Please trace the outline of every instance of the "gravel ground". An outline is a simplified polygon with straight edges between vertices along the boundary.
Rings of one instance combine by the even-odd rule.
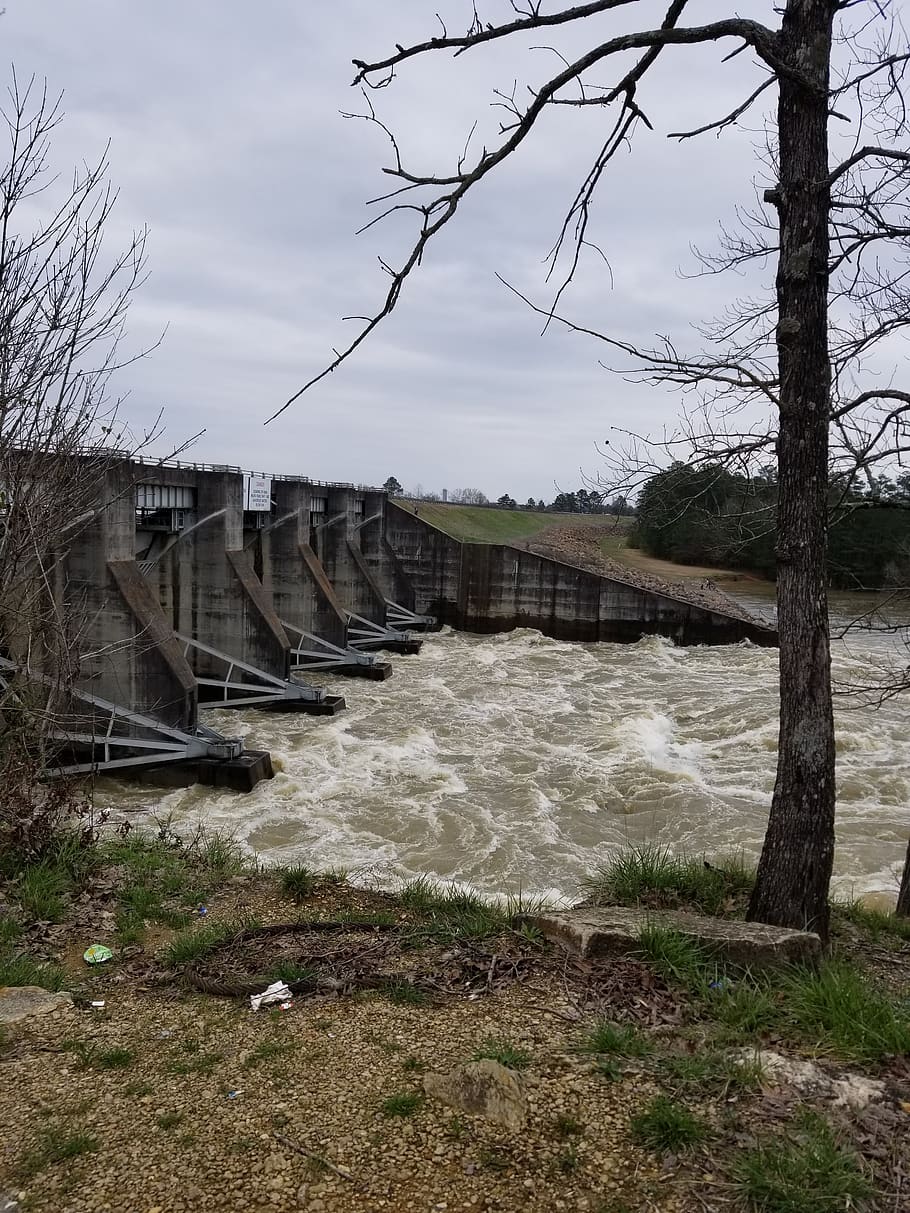
[[[544,1008],[560,1011],[560,990],[534,984],[488,998],[433,1008],[397,1006],[378,996],[329,1002],[298,1001],[290,1010],[252,1013],[236,1004],[192,995],[170,997],[127,990],[108,992],[105,1011],[73,1010],[19,1028],[0,1064],[0,1192],[15,1196],[33,1213],[185,1213],[190,1210],[502,1210],[619,1212],[630,1209],[681,1210],[692,1207],[675,1192],[674,1173],[629,1140],[629,1117],[654,1091],[634,1072],[618,1082],[608,1082],[570,1048],[579,1030]],[[426,1100],[411,1117],[386,1117],[379,1106],[390,1094],[422,1091],[421,1070],[445,1070],[468,1060],[489,1036],[527,1050],[528,1127],[517,1134]],[[98,1149],[61,1162],[27,1161],[50,1132],[88,1134]],[[118,1068],[104,1068],[103,1054],[126,1049],[132,1056]],[[344,1176],[302,1155],[288,1141],[346,1172]]]

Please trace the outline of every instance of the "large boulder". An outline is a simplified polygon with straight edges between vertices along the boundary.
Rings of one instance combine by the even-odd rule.
[[[822,946],[820,937],[812,933],[758,923],[699,916],[679,911],[655,911],[642,908],[612,907],[580,907],[564,911],[557,911],[528,916],[528,920],[540,929],[546,938],[586,958],[633,951],[639,948],[642,930],[650,926],[662,926],[678,932],[705,946],[718,958],[743,966],[768,966],[789,963],[810,963],[820,956]]]
[[[73,1006],[72,995],[62,992],[55,993],[36,986],[23,987],[0,987],[0,1024],[7,1025],[15,1024],[34,1016],[43,1016],[62,1009],[72,1010]]]
[[[465,1113],[482,1116],[513,1131],[521,1129],[525,1123],[527,1112],[526,1099],[520,1079],[512,1070],[493,1060],[487,1059],[468,1063],[446,1074],[431,1073],[424,1076],[424,1090],[427,1095]]]

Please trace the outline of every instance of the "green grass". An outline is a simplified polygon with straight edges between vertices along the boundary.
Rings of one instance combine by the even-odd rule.
[[[902,917],[881,910],[870,908],[857,901],[832,903],[833,916],[836,920],[838,916],[845,918],[877,941],[883,939],[892,939],[910,942],[910,918]]]
[[[400,1092],[387,1097],[380,1105],[380,1111],[386,1118],[401,1118],[408,1117],[417,1112],[423,1102],[423,1097],[419,1093],[411,1092]]]
[[[362,927],[366,929],[374,927],[391,927],[396,925],[397,920],[395,914],[390,910],[380,910],[360,910],[356,911],[340,910],[332,915],[335,921],[344,923],[353,928]]]
[[[505,1040],[488,1038],[481,1045],[474,1054],[472,1060],[493,1060],[508,1068],[519,1072],[528,1068],[532,1060],[531,1056],[528,1052],[517,1047]]]
[[[173,1112],[167,1112],[156,1116],[156,1123],[159,1128],[168,1131],[178,1126],[183,1122],[184,1118],[181,1113]]]
[[[10,913],[0,913],[0,950],[18,941],[22,933],[22,927],[18,920]]]
[[[639,954],[666,980],[694,988],[718,979],[717,967],[712,965],[709,951],[692,939],[673,929],[657,924],[649,924],[642,929],[639,936]]]
[[[101,1069],[123,1069],[131,1065],[134,1059],[134,1053],[128,1048],[113,1048],[112,1049],[100,1051],[94,1063],[95,1067]]]
[[[296,982],[315,981],[317,975],[314,969],[303,966],[291,961],[280,961],[271,966],[265,976],[267,982],[271,984],[276,981],[281,981],[289,985]]]
[[[650,1040],[642,1034],[632,1024],[618,1024],[605,1018],[599,1018],[594,1023],[579,1043],[579,1050],[593,1055],[643,1058],[653,1052],[653,1046]]]
[[[716,1050],[702,1051],[690,1054],[670,1054],[658,1059],[658,1071],[662,1079],[677,1092],[685,1091],[700,1095],[720,1095],[725,1097],[732,1092],[740,1093],[759,1089],[762,1079],[762,1068],[760,1062],[753,1060],[737,1059]]]
[[[319,873],[319,880],[326,884],[337,887],[347,884],[349,880],[350,874],[348,869],[339,866],[324,870]]]
[[[245,930],[254,928],[257,924],[253,919],[243,919],[234,922],[208,923],[182,932],[173,939],[165,951],[162,958],[165,964],[171,967],[180,967],[194,962],[209,954]]]
[[[430,1004],[430,999],[427,993],[411,982],[397,981],[389,985],[387,992],[390,1001],[397,1005],[405,1005],[422,1007]]]
[[[732,857],[707,867],[704,858],[673,854],[668,848],[647,844],[623,849],[583,882],[584,890],[594,904],[646,905],[661,908],[689,907],[710,915],[734,913],[743,906],[754,882],[754,874],[740,858]]]
[[[124,1070],[134,1062],[136,1055],[131,1049],[118,1048],[108,1049],[99,1048],[97,1041],[78,1041],[71,1039],[61,1042],[61,1049],[74,1055],[79,1070]]]
[[[23,1177],[30,1178],[52,1165],[58,1164],[86,1154],[95,1152],[100,1148],[97,1139],[89,1134],[71,1131],[63,1126],[46,1126],[39,1133],[36,1143],[22,1160],[20,1169]]]
[[[38,921],[61,922],[65,914],[68,895],[73,887],[73,881],[68,871],[61,865],[49,861],[27,866],[15,883],[14,892],[24,912],[30,918]]]
[[[517,509],[511,510],[427,502],[418,502],[417,508],[420,519],[463,542],[506,542],[535,534],[545,527],[569,523],[577,524],[585,518],[577,514],[561,514]],[[414,502],[400,502],[402,508],[414,513]],[[602,520],[606,524],[615,520],[605,515]]]
[[[191,1053],[185,1060],[178,1059],[171,1062],[168,1067],[169,1072],[178,1075],[200,1074],[207,1075],[211,1074],[214,1070],[224,1059],[223,1054],[215,1052],[207,1053],[206,1052]]]
[[[442,886],[426,878],[418,878],[405,886],[401,894],[401,901],[404,908],[415,912],[419,919],[412,929],[418,939],[427,938],[440,942],[484,939],[500,933],[508,927],[509,915],[507,908],[485,900],[476,894],[458,889],[455,885]]]
[[[580,1164],[580,1160],[578,1152],[574,1145],[568,1145],[559,1151],[556,1156],[555,1163],[556,1170],[562,1174],[571,1174],[579,1168]]]
[[[282,893],[286,896],[299,903],[307,898],[314,892],[317,882],[317,877],[316,873],[304,865],[295,865],[281,869],[279,875],[279,882]]]
[[[257,871],[255,861],[246,856],[240,844],[230,835],[201,826],[188,837],[180,838],[166,824],[161,824],[157,834],[136,830],[104,844],[99,853],[107,863],[127,870],[127,878],[119,892],[115,923],[119,941],[124,945],[142,940],[147,922],[155,920],[180,931],[192,920],[185,907],[201,905],[210,894],[234,877]]]
[[[290,1055],[296,1051],[297,1045],[292,1042],[262,1042],[249,1054],[244,1063],[245,1068],[251,1068]]]
[[[806,1114],[802,1119],[797,1132],[789,1131],[787,1136],[766,1138],[753,1148],[743,1151],[734,1161],[732,1171],[734,1181],[740,1193],[752,1209],[768,1213],[837,1213],[841,1210],[864,1208],[874,1195],[874,1190],[856,1155],[839,1144],[828,1124],[816,1114]]]
[[[782,980],[783,1010],[805,1037],[820,1047],[831,1047],[840,1054],[862,1060],[876,1060],[887,1054],[910,1055],[910,1007],[897,1003],[875,986],[869,977],[842,961],[834,959],[814,970],[795,969],[785,974]]]
[[[814,968],[793,967],[753,972],[727,968],[712,961],[707,951],[680,934],[664,927],[649,926],[641,933],[641,955],[668,981],[686,989],[703,1020],[716,1025],[717,1043],[751,1043],[759,1033],[772,1032],[788,1040],[856,1060],[873,1061],[891,1054],[910,1055],[910,1006],[882,990],[871,976],[835,956]]]
[[[698,1143],[706,1137],[706,1125],[682,1105],[663,1095],[658,1095],[639,1113],[631,1118],[632,1135],[636,1141],[650,1149],[677,1152]]]
[[[555,1118],[553,1125],[555,1135],[560,1139],[564,1140],[583,1135],[584,1131],[584,1127],[582,1123],[570,1116],[565,1114],[561,1114]]]
[[[40,963],[25,955],[16,954],[13,949],[0,947],[0,986],[39,986],[50,991],[61,991],[71,984],[71,979],[60,967],[52,963]]]

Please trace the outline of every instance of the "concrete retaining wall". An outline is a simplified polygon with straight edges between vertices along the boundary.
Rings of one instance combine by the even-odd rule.
[[[387,538],[414,587],[417,611],[433,613],[442,621],[469,631],[488,633],[529,626],[561,640],[633,642],[650,633],[668,636],[680,643],[735,643],[747,638],[761,645],[776,645],[775,631],[733,617],[712,612],[697,605],[505,545],[462,544],[408,511],[392,504],[388,506]]]

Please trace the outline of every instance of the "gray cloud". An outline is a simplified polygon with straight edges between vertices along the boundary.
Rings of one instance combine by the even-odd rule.
[[[679,404],[665,392],[633,386],[599,368],[597,346],[555,329],[541,339],[539,320],[494,279],[495,269],[537,299],[547,299],[543,260],[605,126],[601,112],[554,112],[511,164],[487,181],[428,255],[395,314],[351,362],[267,428],[262,421],[325,362],[351,329],[340,317],[373,309],[388,285],[376,255],[395,261],[406,246],[410,226],[396,219],[357,238],[366,200],[388,187],[389,146],[374,127],[341,119],[337,111],[358,106],[349,60],[431,32],[432,14],[408,0],[343,0],[333,5],[275,0],[200,0],[137,5],[115,0],[9,0],[0,30],[19,74],[35,72],[66,93],[67,117],[53,151],[61,169],[97,155],[111,138],[111,174],[121,193],[113,239],[148,222],[151,277],[131,311],[130,340],[138,348],[168,329],[161,348],[122,374],[126,415],[136,418],[165,407],[168,443],[206,427],[191,457],[327,478],[376,482],[390,475],[436,488],[476,484],[492,495],[546,496],[599,469],[594,445],[614,425],[654,428],[671,421]],[[608,254],[614,281],[596,256],[588,261],[565,305],[572,317],[635,341],[670,331],[685,339],[691,324],[719,310],[736,283],[679,279],[691,243],[711,245],[719,221],[752,199],[755,163],[748,131],[679,146],[665,132],[717,116],[747,93],[755,76],[742,57],[721,70],[716,47],[669,53],[641,96],[657,131],[642,131],[605,177],[591,234]],[[500,48],[457,59],[415,64],[375,99],[413,166],[448,172],[475,118],[481,121],[472,148],[494,137],[499,117],[489,106],[491,86],[539,82],[555,61],[548,52]],[[459,29],[470,6],[449,0],[439,10]],[[584,44],[577,32],[554,41],[569,53]],[[627,16],[590,24],[607,37]],[[692,4],[692,21],[712,16],[713,4]],[[659,22],[660,6],[641,0],[642,13]],[[501,0],[490,0],[491,20],[509,9]]]

